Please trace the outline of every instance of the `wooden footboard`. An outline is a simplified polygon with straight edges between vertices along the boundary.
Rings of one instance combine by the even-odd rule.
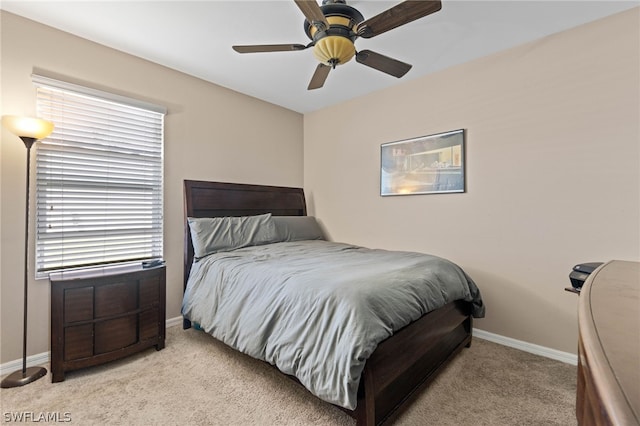
[[[465,346],[470,346],[472,335],[472,320],[467,303],[458,300],[424,316],[417,321],[404,328],[381,344],[367,361],[361,382],[357,409],[349,414],[356,418],[358,426],[381,424],[386,419],[423,384],[433,379],[438,372]]]

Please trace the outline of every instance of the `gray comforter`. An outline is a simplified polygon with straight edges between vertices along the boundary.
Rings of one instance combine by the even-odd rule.
[[[199,324],[207,333],[250,356],[269,362],[285,373],[297,377],[306,388],[321,399],[351,409],[355,408],[359,381],[365,362],[380,342],[391,336],[394,332],[432,310],[458,299],[473,302],[473,316],[484,317],[484,309],[478,288],[458,266],[442,258],[418,253],[368,249],[351,245],[316,240],[311,241],[285,242],[244,248],[210,255],[194,263],[185,293],[182,310],[184,317]]]

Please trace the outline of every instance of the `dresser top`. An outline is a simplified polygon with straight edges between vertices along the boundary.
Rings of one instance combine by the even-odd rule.
[[[165,264],[150,268],[143,268],[141,263],[134,263],[136,264],[115,265],[111,265],[100,267],[89,268],[51,273],[49,276],[50,282],[59,281],[80,280],[107,277],[115,275],[133,273],[138,273],[144,271],[148,271],[164,267]]]
[[[640,424],[640,262],[616,261],[606,263],[595,271],[583,286],[580,297],[579,316],[579,326],[580,336],[592,374],[602,401],[615,424]]]

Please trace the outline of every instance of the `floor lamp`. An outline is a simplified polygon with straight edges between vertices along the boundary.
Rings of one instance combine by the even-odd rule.
[[[29,204],[30,153],[32,145],[38,140],[46,137],[53,131],[53,123],[41,119],[15,116],[2,116],[2,124],[5,128],[19,137],[24,143],[27,149],[26,188],[25,226],[24,239],[24,298],[23,321],[23,350],[22,369],[12,373],[2,380],[0,387],[5,388],[9,388],[22,386],[32,382],[46,375],[47,371],[44,367],[26,367],[27,323],[28,277],[28,240],[29,218]]]

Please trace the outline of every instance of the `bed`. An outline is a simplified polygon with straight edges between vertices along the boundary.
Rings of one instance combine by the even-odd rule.
[[[359,379],[353,397],[357,401],[352,404],[335,404],[356,419],[357,425],[374,425],[382,423],[410,398],[413,393],[430,380],[460,351],[471,344],[473,315],[481,316],[485,313],[478,291],[473,300],[453,300],[417,318],[407,325],[393,331],[389,337],[378,343],[362,362],[362,368],[357,370]],[[200,248],[194,246],[191,233],[195,218],[253,218],[272,215],[278,217],[307,216],[304,191],[299,188],[184,180],[185,229],[184,272],[185,300],[183,304],[183,315],[186,306],[197,306],[196,290],[187,287],[192,270],[194,275],[201,274],[205,260],[196,256]],[[260,250],[258,256],[265,256],[265,250],[295,250],[301,252],[314,245],[314,240],[289,243],[266,244],[255,247],[244,247],[230,253],[216,254],[215,262],[232,261],[250,251]],[[337,243],[316,243],[331,250],[358,251],[349,247],[345,248]],[[196,316],[193,309],[187,309],[183,325],[185,329],[192,327],[191,321]],[[245,352],[243,345],[231,345]],[[308,387],[299,377],[294,379]],[[194,264],[194,259],[203,264]],[[263,359],[272,364],[278,363]],[[290,374],[286,369],[279,368]]]

